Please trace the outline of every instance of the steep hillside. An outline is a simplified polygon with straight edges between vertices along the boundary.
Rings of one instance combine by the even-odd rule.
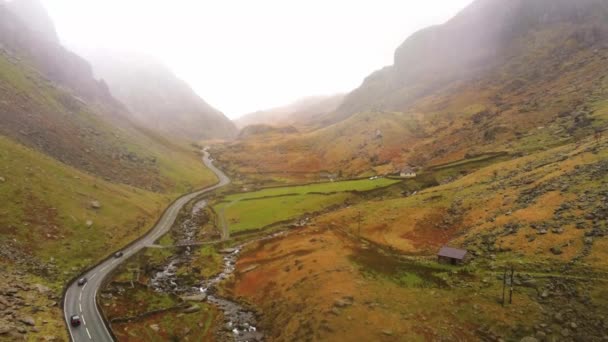
[[[37,1],[16,0],[8,4],[0,1],[0,204],[0,340],[68,340],[59,304],[64,284],[84,269],[147,231],[170,201],[188,190],[209,185],[217,181],[213,173],[202,165],[197,148],[175,144],[153,132],[138,127],[129,120],[129,112],[109,92],[103,83],[95,80],[87,62],[63,48],[48,30],[53,24],[39,26],[45,12]],[[30,25],[29,20],[36,20],[37,25]]]
[[[448,88],[451,82],[482,78],[495,69],[533,51],[544,53],[548,49],[559,56],[556,62],[562,61],[578,50],[605,46],[608,41],[608,25],[605,21],[608,5],[605,1],[595,0],[570,1],[566,0],[521,0],[511,1],[489,0],[478,0],[445,24],[420,31],[409,38],[397,49],[393,65],[376,72],[367,78],[360,88],[349,94],[334,119],[339,120],[358,112],[371,110],[402,111],[408,108],[413,102],[430,93]],[[534,70],[533,66],[520,65],[522,69]]]
[[[67,164],[112,181],[158,191],[184,190],[202,182],[208,177],[203,174],[204,169],[191,149],[176,145],[150,131],[140,129],[131,122],[127,110],[111,96],[104,84],[94,80],[90,66],[86,61],[66,50],[55,42],[39,35],[9,10],[6,5],[0,4],[0,78],[0,133],[51,156]],[[21,0],[10,3],[13,7]]]
[[[188,84],[178,78],[165,66],[147,57],[123,56],[96,53],[85,55],[92,62],[96,74],[107,82],[112,94],[128,107],[133,114],[133,118],[138,124],[173,137],[193,141],[198,141],[202,139],[231,138],[236,134],[236,129],[233,123],[220,112],[209,105],[194,92]]]
[[[396,64],[372,75],[360,88],[349,94],[338,111],[324,117],[327,126],[315,131],[268,138],[239,141],[224,149],[222,157],[236,172],[301,173],[339,172],[348,176],[393,173],[406,164],[427,167],[494,152],[527,153],[577,140],[607,126],[608,122],[600,110],[608,90],[608,70],[605,66],[608,56],[608,23],[602,19],[608,5],[602,1],[587,0],[578,2],[537,0],[506,2],[490,0],[479,0],[444,25],[423,30],[406,41],[396,53]],[[444,47],[454,46],[458,58],[450,58]],[[456,41],[454,45],[440,43]]]
[[[263,124],[278,126],[287,125],[296,125],[298,126],[314,124],[316,120],[336,110],[340,105],[344,99],[343,93],[330,96],[314,96],[301,99],[289,105],[272,109],[259,111],[245,115],[235,121],[236,124],[239,129],[250,125]]]
[[[150,228],[174,194],[164,195],[106,181],[61,163],[37,151],[0,136],[0,250],[0,313],[12,311],[13,315],[4,315],[0,322],[0,340],[23,340],[24,334],[31,340],[41,340],[46,336],[54,336],[59,340],[68,340],[62,320],[62,313],[57,303],[61,301],[61,294],[65,282],[93,263],[136,238]],[[26,325],[19,320],[32,316],[34,327]],[[16,296],[8,295],[15,288]],[[40,309],[32,312],[32,306]],[[25,329],[21,334],[17,329]]]
[[[35,68],[49,82],[69,88],[73,93],[85,101],[104,103],[112,109],[117,110],[121,107],[111,96],[105,84],[94,79],[90,65],[80,57],[60,45],[52,22],[39,0],[15,0],[7,3],[0,1],[0,42],[2,48],[15,54],[17,58]]]
[[[54,43],[59,43],[59,37],[56,31],[54,24],[44,9],[40,0],[21,0],[19,1],[11,1],[8,5],[10,10],[20,18],[24,22],[29,24],[30,29],[39,35],[41,35]]]

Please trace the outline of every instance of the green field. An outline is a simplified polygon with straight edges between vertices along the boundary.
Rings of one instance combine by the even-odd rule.
[[[321,193],[326,194],[331,193],[351,191],[367,191],[392,185],[401,181],[397,180],[382,178],[378,179],[372,180],[367,179],[346,181],[322,183],[318,183],[307,185],[296,186],[288,187],[270,188],[252,192],[231,195],[226,197],[225,200],[228,201],[242,200],[265,197],[290,195],[295,194],[302,195],[314,193]]]
[[[285,196],[242,201],[220,204],[215,209],[221,214],[223,213],[231,233],[233,233],[262,228],[273,223],[296,218],[305,214],[319,211],[330,206],[343,203],[349,197],[349,193],[343,193],[324,195],[318,194]]]
[[[294,219],[309,213],[314,213],[334,205],[342,204],[351,196],[350,191],[368,191],[389,186],[401,181],[397,180],[380,178],[373,180],[367,179],[337,182],[319,183],[307,185],[273,188],[269,188],[257,191],[230,195],[224,198],[221,203],[215,205],[215,210],[223,217],[231,233],[235,233],[262,228],[277,222]]]

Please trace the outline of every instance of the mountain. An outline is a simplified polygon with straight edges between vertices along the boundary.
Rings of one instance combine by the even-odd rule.
[[[56,31],[54,24],[48,15],[40,0],[21,0],[19,1],[12,1],[8,3],[9,9],[20,18],[23,22],[28,23],[28,27],[38,35],[43,37],[58,45],[59,41],[59,37]]]
[[[169,68],[149,57],[129,55],[128,53],[101,53],[97,51],[90,54],[84,53],[88,60],[92,62],[96,74],[107,82],[112,94],[128,107],[137,123],[153,130],[175,137],[196,141],[203,139],[228,138],[235,136],[236,129],[233,123],[223,114],[209,105],[194,92],[189,85],[175,76]]]
[[[40,17],[45,8],[32,6],[38,2],[28,0],[18,0],[0,5],[0,91],[2,98],[0,105],[0,133],[18,142],[36,149],[66,164],[113,181],[158,191],[169,190],[181,182],[180,178],[170,179],[165,166],[174,163],[180,166],[198,162],[188,149],[167,140],[156,132],[140,127],[132,121],[132,115],[125,106],[113,97],[105,83],[95,79],[92,69],[88,62],[60,45],[57,40],[48,38],[47,32],[39,33]],[[35,18],[35,23],[26,22],[30,18]],[[26,9],[35,14],[27,15]]]
[[[0,204],[0,289],[0,340],[69,340],[59,304],[64,284],[87,267],[145,233],[158,218],[167,204],[184,192],[212,184],[217,178],[202,165],[197,147],[177,143],[133,122],[127,108],[113,97],[105,83],[95,79],[90,64],[60,44],[51,21],[39,1],[15,0],[8,3],[0,0]],[[5,289],[16,290],[7,298]],[[32,312],[31,307],[42,308]]]
[[[265,336],[275,340],[302,340],[314,334],[317,340],[397,340],[468,341],[489,340],[532,341],[561,340],[601,341],[608,329],[605,280],[608,239],[608,140],[599,133],[608,130],[608,40],[607,1],[525,0],[478,0],[446,24],[422,30],[406,40],[395,54],[395,64],[369,76],[360,88],[349,94],[339,109],[324,116],[321,127],[313,131],[286,134],[265,129],[227,145],[215,147],[217,159],[243,190],[294,182],[306,183],[366,176],[368,182],[380,182],[374,175],[394,175],[407,164],[417,168],[417,177],[403,180],[397,185],[364,194],[362,201],[350,200],[317,215],[308,210],[299,233],[251,244],[236,263],[236,275],[225,292],[263,312],[259,325]],[[470,257],[465,266],[447,266],[435,262],[438,253],[445,246],[465,249]],[[291,265],[315,275],[302,278]],[[511,294],[499,298],[510,278]],[[255,222],[242,215],[237,224]],[[361,325],[361,320],[378,324]]]
[[[518,0],[514,1],[478,0],[445,24],[421,30],[407,39],[396,51],[394,64],[370,75],[359,88],[348,94],[339,109],[316,120],[324,124],[314,131],[259,137],[254,135],[247,139],[237,141],[222,150],[226,162],[238,160],[233,166],[246,172],[288,173],[299,174],[303,173],[340,172],[349,176],[391,173],[406,165],[430,167],[491,153],[526,154],[581,139],[608,125],[608,119],[601,112],[608,89],[606,62],[608,58],[608,2],[595,0],[570,1],[564,0]]]
[[[0,41],[5,52],[14,54],[17,59],[21,58],[25,60],[50,82],[69,88],[75,95],[83,100],[103,102],[118,110],[121,106],[113,99],[104,83],[94,79],[91,67],[87,62],[75,54],[61,46],[55,32],[54,25],[38,0],[16,0],[4,4],[0,3]]]
[[[276,108],[256,112],[245,115],[235,121],[236,125],[240,129],[250,125],[262,124],[277,125],[305,125],[314,123],[316,119],[324,116],[336,110],[340,105],[344,98],[345,94],[337,94],[329,96],[314,96],[303,98],[288,105]]]
[[[594,0],[571,1],[565,0],[519,0],[511,1],[489,0],[478,0],[445,24],[421,30],[407,39],[395,52],[394,65],[382,69],[369,76],[359,88],[347,96],[335,120],[343,119],[357,112],[376,109],[391,111],[402,111],[425,95],[445,89],[454,81],[472,80],[478,77],[483,77],[493,70],[533,50],[553,49],[563,59],[576,52],[576,48],[602,47],[608,38],[605,17],[608,10],[606,1]],[[564,45],[564,38],[569,44]]]

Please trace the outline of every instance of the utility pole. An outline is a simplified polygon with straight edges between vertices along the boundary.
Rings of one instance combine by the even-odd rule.
[[[505,304],[505,291],[506,285],[507,273],[507,269],[505,268],[503,279],[503,283],[502,298],[502,305],[504,308]]]
[[[514,267],[515,266],[511,265],[511,270],[510,285],[509,300],[509,304],[512,304],[512,299],[514,287]]]
[[[358,214],[358,236],[361,237],[361,212],[359,209]]]

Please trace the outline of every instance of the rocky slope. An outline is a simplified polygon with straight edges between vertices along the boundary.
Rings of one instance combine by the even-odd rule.
[[[15,58],[24,61],[39,72],[41,76],[51,83],[67,88],[83,101],[100,102],[108,105],[115,110],[122,108],[111,96],[105,84],[94,79],[90,65],[83,59],[65,48],[59,43],[53,23],[38,0],[17,0],[9,2],[0,2],[0,42],[4,51],[13,54]]]
[[[448,88],[452,82],[482,78],[498,68],[534,50],[540,53],[544,49],[553,49],[562,57],[557,61],[563,61],[577,50],[604,47],[608,44],[608,25],[604,19],[608,10],[607,2],[595,0],[572,1],[562,0],[519,0],[506,2],[497,0],[478,0],[445,24],[425,29],[409,37],[395,52],[394,64],[370,75],[360,88],[348,95],[335,120],[343,119],[355,113],[372,109],[391,111],[403,111],[415,101],[430,93]]]
[[[178,78],[165,66],[148,57],[140,57],[107,53],[103,54],[98,52],[94,54],[86,54],[87,59],[91,61],[97,75],[108,83],[111,93],[128,107],[137,123],[150,129],[163,133],[172,137],[194,141],[198,141],[202,139],[231,138],[236,134],[236,129],[233,123],[223,114],[208,104],[193,91],[188,84]]]

